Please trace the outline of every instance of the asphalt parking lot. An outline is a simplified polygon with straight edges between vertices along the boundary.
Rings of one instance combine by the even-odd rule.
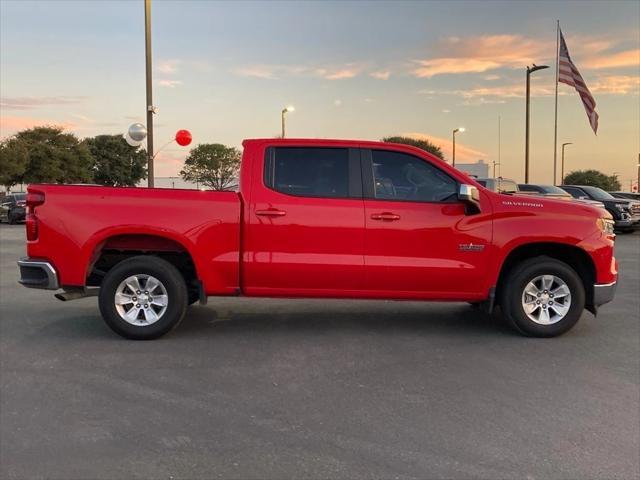
[[[422,304],[417,302],[315,301],[211,299],[208,306],[195,306],[178,329],[159,341],[129,342],[113,334],[102,322],[94,298],[64,303],[54,299],[49,292],[29,290],[18,286],[15,260],[24,254],[23,226],[0,225],[0,478],[97,479],[166,478],[528,478],[640,478],[640,233],[618,236],[616,251],[622,270],[616,300],[603,308],[597,319],[587,312],[573,331],[556,339],[527,339],[514,334],[496,319],[476,312],[463,304]]]

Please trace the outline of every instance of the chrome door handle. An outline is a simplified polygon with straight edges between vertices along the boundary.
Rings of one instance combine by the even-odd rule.
[[[384,213],[374,214],[371,215],[371,219],[375,220],[388,221],[395,221],[400,219],[399,215],[388,212],[382,212]]]
[[[275,209],[267,209],[263,210],[256,210],[255,214],[261,216],[285,216],[286,212],[281,210]]]

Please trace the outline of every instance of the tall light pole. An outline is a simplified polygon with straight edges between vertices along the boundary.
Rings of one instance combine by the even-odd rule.
[[[639,152],[638,158],[637,171],[637,175],[636,192],[640,193],[640,154]]]
[[[455,129],[454,129],[452,134],[453,140],[452,164],[455,168],[456,152],[456,134],[457,132],[461,132],[461,133],[465,131],[465,127],[460,127]]]
[[[573,145],[571,144],[573,143],[569,142],[567,143],[563,143],[562,146],[561,167],[561,182],[559,183],[563,184],[564,182],[564,175],[565,155],[565,146],[568,145]],[[554,186],[556,180],[554,175]]]
[[[496,178],[496,166],[500,166],[501,165],[498,161],[497,163],[494,159],[493,164],[493,178]]]
[[[154,159],[153,136],[153,119],[154,109],[152,98],[152,68],[151,45],[151,0],[145,0],[145,49],[146,71],[146,104],[147,134],[148,182],[148,188],[154,188]]]
[[[285,114],[288,112],[292,112],[296,109],[292,106],[286,106],[281,112],[281,127],[282,129],[281,134],[282,138],[285,138],[286,129],[285,126]]]
[[[530,74],[538,70],[549,68],[548,66],[544,65],[537,66],[534,63],[532,67],[527,66],[526,75],[526,122],[525,145],[525,183],[529,183],[529,141],[530,119]],[[555,183],[555,171],[554,173],[554,185]]]

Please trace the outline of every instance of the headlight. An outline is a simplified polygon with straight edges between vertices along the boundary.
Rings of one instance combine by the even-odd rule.
[[[621,204],[616,204],[614,205],[615,209],[616,209],[621,212],[625,211],[625,209],[623,205]]]
[[[605,234],[610,235],[614,234],[614,221],[608,218],[600,218],[597,220],[597,224],[600,230]]]

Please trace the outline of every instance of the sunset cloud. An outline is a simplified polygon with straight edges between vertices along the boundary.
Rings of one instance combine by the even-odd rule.
[[[177,86],[182,85],[183,82],[179,80],[175,80],[161,79],[163,80],[158,80],[158,85],[162,87],[169,88],[174,88]]]
[[[53,125],[62,127],[65,129],[76,129],[76,124],[66,121],[62,122],[48,119],[12,116],[0,116],[0,138],[5,138],[25,129],[29,129],[38,126]]]
[[[292,76],[322,78],[328,80],[340,80],[354,78],[360,73],[361,68],[353,64],[348,64],[340,66],[320,67],[315,67],[295,65],[276,65],[258,64],[239,67],[233,70],[234,74],[241,76],[258,78],[272,80],[284,77]]]
[[[87,97],[77,96],[47,96],[45,97],[4,97],[0,98],[0,108],[10,110],[27,110],[39,108],[45,106],[49,106],[70,105],[83,103]]]
[[[534,63],[552,65],[555,60],[555,42],[547,41],[516,35],[483,35],[462,38],[454,36],[441,39],[433,48],[433,54],[427,58],[413,60],[410,73],[419,78],[431,78],[438,75],[449,74],[458,74],[481,73],[503,68],[523,68]],[[573,35],[565,36],[572,58],[580,69],[597,69],[635,67],[640,67],[640,49],[615,50],[626,43],[624,38],[617,39]],[[485,80],[498,80],[498,75],[489,74],[484,77]]]
[[[426,59],[418,59],[413,61],[414,67],[410,73],[419,78],[430,78],[437,75],[467,73],[479,73],[500,68],[517,68],[545,59],[555,48],[551,43],[527,38],[517,35],[484,35],[482,36],[461,38],[457,37],[449,37],[442,39],[436,44],[434,57]]]
[[[369,75],[374,78],[381,80],[387,80],[391,77],[391,72],[387,70],[383,71],[379,71],[371,72]]]
[[[178,64],[181,62],[178,60],[163,60],[156,66],[156,70],[161,73],[169,75],[174,74],[178,72]]]
[[[400,135],[422,140],[428,140],[436,145],[440,147],[446,159],[450,159],[452,156],[452,139],[447,139],[417,132],[407,132]],[[476,162],[478,159],[487,158],[487,154],[485,152],[471,148],[460,142],[459,137],[456,141],[456,160],[464,162]]]
[[[633,50],[629,50],[598,56],[587,57],[584,66],[591,69],[603,69],[610,68],[631,67],[640,68],[640,49],[635,49]]]

